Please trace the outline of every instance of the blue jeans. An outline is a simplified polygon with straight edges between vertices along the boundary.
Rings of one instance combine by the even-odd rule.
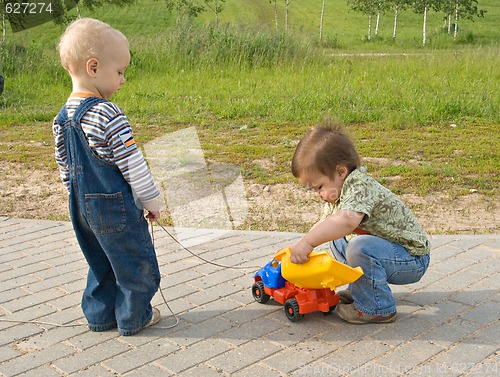
[[[82,309],[91,331],[103,331],[118,327],[118,332],[122,335],[133,335],[142,329],[152,318],[152,308],[150,303],[159,286],[160,274],[155,252],[143,213],[135,204],[130,185],[126,181],[117,166],[102,159],[89,148],[80,124],[81,117],[89,108],[102,100],[94,97],[84,100],[70,121],[64,106],[57,119],[63,130],[70,174],[69,210],[74,230],[81,249],[89,266],[87,281],[82,300]]]
[[[419,256],[412,255],[401,245],[375,236],[367,235],[359,235],[347,242],[344,238],[330,242],[332,252],[337,260],[352,267],[360,266],[364,270],[364,275],[350,285],[351,292],[356,309],[370,315],[387,315],[396,312],[396,303],[388,284],[402,285],[418,282],[426,271],[430,261],[430,254]]]

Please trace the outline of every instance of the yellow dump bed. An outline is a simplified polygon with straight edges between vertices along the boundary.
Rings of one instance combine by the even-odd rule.
[[[363,275],[363,271],[360,266],[353,268],[334,259],[326,250],[314,251],[308,255],[309,259],[306,263],[300,264],[295,264],[290,261],[290,256],[291,252],[290,248],[285,248],[276,253],[274,258],[281,261],[281,273],[283,278],[300,288],[318,289],[327,288],[334,290],[338,287],[353,282]]]

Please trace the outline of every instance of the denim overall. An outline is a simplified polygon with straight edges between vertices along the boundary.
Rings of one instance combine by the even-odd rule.
[[[80,124],[81,118],[91,107],[106,100],[95,97],[84,99],[70,120],[64,105],[56,120],[62,129],[70,174],[69,210],[77,240],[89,266],[87,281],[82,300],[82,310],[88,322],[89,329],[93,331],[103,331],[118,327],[119,335],[133,335],[142,329],[152,318],[152,308],[150,303],[159,286],[160,274],[155,252],[143,213],[135,204],[131,188],[116,165],[106,161],[97,155],[89,146]]]

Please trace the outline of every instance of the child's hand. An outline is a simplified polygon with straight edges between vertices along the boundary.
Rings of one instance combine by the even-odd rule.
[[[146,217],[151,223],[158,220],[160,217],[161,216],[160,211],[148,211]]]
[[[297,242],[297,243],[290,247],[291,251],[290,259],[292,263],[299,264],[306,263],[309,259],[308,254],[313,251],[314,247],[309,244],[302,239],[301,240]]]

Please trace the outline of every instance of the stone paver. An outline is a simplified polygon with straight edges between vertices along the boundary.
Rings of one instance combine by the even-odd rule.
[[[154,236],[162,277],[162,292],[155,296],[154,303],[162,312],[162,322],[131,337],[121,337],[114,331],[95,333],[88,331],[79,305],[87,268],[68,222],[0,218],[0,376],[302,376],[445,376],[500,375],[499,327],[500,297],[500,235],[432,235],[432,261],[428,272],[420,282],[406,286],[392,286],[398,305],[399,318],[394,324],[354,326],[343,322],[334,314],[311,313],[298,323],[288,322],[281,306],[271,301],[265,305],[254,302],[250,291],[254,272],[266,264],[277,250],[292,243],[300,237],[298,233],[237,231],[223,232],[210,230],[166,229],[173,234],[189,235],[190,253],[177,244],[162,228],[155,227]],[[174,327],[175,319],[168,308],[176,314],[180,324]]]

